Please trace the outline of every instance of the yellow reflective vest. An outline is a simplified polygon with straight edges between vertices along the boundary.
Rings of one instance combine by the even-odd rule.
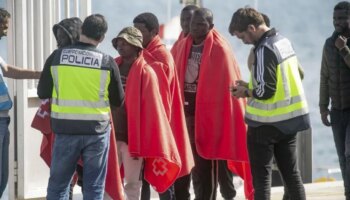
[[[307,114],[309,112],[298,68],[299,65],[295,53],[289,40],[277,34],[275,37],[268,38],[260,45],[256,48],[262,48],[266,47],[272,50],[275,54],[279,63],[276,70],[276,89],[275,93],[271,98],[264,100],[260,100],[253,98],[249,98],[246,109],[246,119],[260,123],[273,123],[291,119]],[[249,89],[258,88],[258,81],[252,75],[249,84]],[[254,66],[251,73],[255,75]]]
[[[54,86],[52,95],[51,116],[53,119],[64,120],[102,121],[109,120],[110,116],[110,109],[108,95],[108,88],[110,81],[110,71],[101,69],[102,66],[103,54],[87,50],[77,49],[63,49],[60,58],[59,64],[55,66],[51,66],[51,73],[53,78]]]

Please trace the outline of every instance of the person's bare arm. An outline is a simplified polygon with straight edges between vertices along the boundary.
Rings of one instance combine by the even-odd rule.
[[[18,79],[39,79],[41,74],[41,71],[38,71],[25,69],[7,64],[8,65],[4,65],[6,66],[1,65],[3,72],[4,76],[9,78]]]

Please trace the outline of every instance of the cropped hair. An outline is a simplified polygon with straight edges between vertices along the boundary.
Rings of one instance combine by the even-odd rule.
[[[342,1],[335,5],[334,10],[345,10],[348,16],[350,16],[350,2],[346,1]]]
[[[190,11],[192,11],[198,9],[199,7],[195,5],[188,5],[184,7],[181,12]]]
[[[156,30],[158,34],[159,30],[159,23],[157,18],[153,13],[145,12],[140,14],[133,19],[133,23],[139,23],[144,24],[148,31]]]
[[[199,8],[194,11],[194,15],[197,15],[198,14],[204,17],[209,24],[213,24],[213,15],[212,11],[206,8]]]
[[[93,14],[89,16],[85,18],[85,19],[82,26],[82,34],[88,37],[97,41],[101,39],[104,36],[108,29],[108,26],[107,21],[106,21],[104,16],[100,14]]]
[[[268,16],[266,14],[262,13],[261,14],[263,17],[265,23],[267,27],[270,27],[270,20]]]
[[[258,27],[260,25],[265,23],[264,18],[261,13],[256,10],[252,8],[239,8],[233,15],[230,24],[229,31],[232,32],[236,31],[241,32],[246,31],[249,25],[253,25],[256,27]]]
[[[0,23],[2,23],[6,18],[10,18],[11,16],[9,12],[5,9],[4,8],[0,8]]]

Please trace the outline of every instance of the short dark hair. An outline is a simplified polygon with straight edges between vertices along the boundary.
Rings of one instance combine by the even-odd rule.
[[[104,16],[100,14],[93,14],[89,16],[85,18],[85,19],[82,26],[82,34],[88,37],[97,41],[101,39],[107,31],[108,30],[108,26],[107,21],[106,21]]]
[[[342,1],[335,5],[334,10],[345,10],[348,16],[350,15],[350,2],[346,1]]]
[[[0,8],[0,23],[2,23],[6,18],[10,18],[11,16],[9,12],[5,9],[4,8]]]
[[[260,14],[262,15],[265,22],[266,26],[270,27],[270,20],[268,16],[266,14],[262,13]]]
[[[199,7],[195,5],[188,5],[184,7],[181,12],[190,11],[192,11],[198,9]]]
[[[194,11],[194,15],[198,15],[196,14],[203,16],[209,24],[213,24],[213,14],[211,10],[206,8],[199,8]]]
[[[145,12],[140,14],[133,19],[133,23],[140,23],[144,24],[148,31],[156,30],[158,34],[159,30],[159,23],[157,18],[153,13]]]
[[[264,19],[260,12],[252,8],[241,8],[237,10],[233,15],[230,23],[229,30],[231,33],[235,31],[241,32],[246,31],[249,25],[254,25],[255,27],[259,27],[258,26],[265,23]]]

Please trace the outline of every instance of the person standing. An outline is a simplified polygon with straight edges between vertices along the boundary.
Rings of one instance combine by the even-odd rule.
[[[72,45],[79,41],[80,34],[82,23],[79,17],[73,17],[71,18],[67,18],[62,20],[58,23],[53,26],[52,30],[55,37],[58,48],[62,48],[67,46]],[[54,134],[51,129],[50,124],[50,120],[44,120],[44,118],[49,116],[39,114],[34,117],[32,124],[32,126],[43,133],[42,143],[41,144],[40,155],[48,166],[50,167],[51,163],[52,152],[52,148],[54,139]],[[77,175],[76,179],[73,178],[70,185],[69,196],[70,200],[73,198],[73,189],[76,182],[80,186],[82,186],[82,170],[83,170],[82,166],[78,164],[76,170],[76,175]],[[44,99],[42,103],[38,110],[37,114],[45,111],[44,107],[45,108],[50,108],[50,99]]]
[[[142,179],[141,181],[143,159],[139,157],[132,157],[129,151],[128,144],[127,117],[126,109],[125,105],[116,111],[115,115],[116,135],[118,150],[118,154],[119,166],[123,165],[124,173],[124,188],[123,186],[124,191],[125,199],[132,200],[139,200],[141,195]],[[124,90],[126,89],[127,78],[132,67],[135,68],[142,68],[146,66],[141,65],[145,63],[141,52],[143,48],[142,43],[142,35],[139,30],[133,27],[126,27],[120,31],[116,38],[112,40],[113,47],[117,50],[120,56],[114,59],[118,65]],[[130,113],[131,116],[135,113]],[[149,66],[145,67],[149,69]]]
[[[227,161],[223,160],[219,160],[218,175],[218,182],[220,186],[220,193],[224,199],[233,199],[236,195],[236,191],[234,187],[233,180],[233,173],[229,170],[227,165]],[[195,10],[199,8],[198,6],[194,5],[187,5],[181,10],[180,19],[180,23],[182,31],[172,47],[171,52],[173,54],[175,54],[177,50],[179,42],[190,34],[190,27],[191,19]],[[178,179],[175,183],[175,194],[184,194],[182,195],[176,195],[177,199],[190,200],[190,194],[185,194],[185,190],[186,192],[190,186],[191,177],[188,175]],[[181,191],[183,192],[176,192]]]
[[[236,163],[236,169],[246,169],[240,171],[239,175],[245,180],[246,198],[251,199],[253,194],[250,181],[250,171],[246,146],[246,129],[243,116],[244,108],[244,102],[230,95],[229,87],[236,81],[240,79],[240,72],[230,45],[225,38],[213,28],[213,14],[209,9],[203,8],[199,8],[194,11],[190,24],[190,35],[179,42],[177,48],[172,51],[179,78],[181,93],[183,96],[187,125],[195,161],[195,166],[192,171],[192,176],[195,198],[199,200],[215,199],[218,182],[218,161],[221,160],[241,161]]]
[[[194,12],[194,10],[198,9],[198,6],[194,5],[187,5],[181,10],[180,19],[180,23],[182,31],[181,32],[178,38],[173,45],[171,49],[171,54],[172,54],[177,51],[177,46],[180,41],[189,35],[190,31],[190,22]],[[174,186],[175,188],[175,193],[176,199],[189,200],[190,200],[190,194],[189,190],[191,181],[191,176],[190,174],[182,177],[177,180],[176,181]]]
[[[144,49],[143,52],[144,58],[156,72],[160,88],[159,88],[165,110],[172,129],[173,134],[177,145],[181,160],[182,165],[180,173],[178,178],[184,177],[189,174],[194,164],[191,148],[188,135],[181,97],[179,83],[172,56],[170,52],[166,48],[158,34],[159,32],[159,23],[157,17],[152,13],[141,13],[133,19],[134,26],[140,30],[143,36],[143,45]],[[160,194],[160,198],[164,199],[181,198],[180,196],[189,196],[189,193],[186,193],[187,190],[181,190],[174,191],[174,187],[172,185],[165,193]],[[150,191],[149,184],[145,181],[143,181],[141,200],[150,200]]]
[[[319,105],[322,123],[326,126],[331,126],[332,128],[335,145],[337,152],[343,180],[344,182],[345,194],[346,200],[350,200],[350,94],[350,40],[348,39],[350,36],[350,2],[344,1],[335,5],[333,13],[333,24],[335,29],[332,35],[325,42],[323,49],[322,61],[321,66]],[[330,114],[330,122],[328,117]]]
[[[41,71],[35,71],[31,70],[23,69],[19,67],[8,64],[0,57],[0,68],[1,66],[0,75],[0,198],[1,198],[6,187],[8,182],[9,170],[9,141],[10,135],[8,127],[10,122],[9,111],[12,107],[13,103],[9,95],[7,84],[5,82],[4,78],[6,77],[16,79],[37,79],[41,76]],[[3,8],[0,8],[0,38],[7,36],[7,33],[9,26],[11,16],[9,12]]]
[[[66,199],[68,195],[69,184],[75,171],[76,165],[81,156],[84,168],[83,194],[84,198],[99,199],[103,199],[110,134],[111,129],[110,124],[110,112],[122,104],[124,97],[119,71],[112,57],[103,53],[96,48],[102,42],[108,27],[105,17],[97,13],[89,16],[84,20],[80,37],[80,42],[73,45],[55,50],[48,58],[45,63],[43,72],[40,78],[38,86],[38,97],[42,99],[52,98],[51,111],[51,122],[52,130],[56,135],[54,143],[49,182],[47,190],[47,199]]]
[[[118,63],[125,88],[125,106],[127,122],[127,131],[122,131],[118,130],[120,126],[117,125],[117,138],[126,138],[118,141],[119,158],[124,167],[124,188],[126,199],[135,200],[140,199],[140,191],[142,182],[140,178],[143,171],[142,166],[144,161],[144,174],[154,173],[157,175],[152,178],[144,177],[157,189],[163,191],[167,189],[174,182],[177,177],[181,164],[176,145],[161,97],[159,89],[159,85],[156,74],[151,66],[145,60],[143,55],[142,38],[141,32],[136,27],[127,27],[122,29],[115,39],[113,39],[113,46],[118,50],[120,57],[115,58]],[[159,161],[165,164],[163,167],[158,166]],[[157,171],[165,166],[166,171]]]
[[[194,10],[198,9],[199,7],[195,5],[187,5],[181,10],[180,19],[181,32],[178,38],[173,45],[171,49],[171,53],[173,53],[173,52],[177,47],[178,42],[189,35],[190,31],[190,22],[194,12]]]
[[[250,83],[238,80],[232,89],[232,93],[235,97],[242,98],[248,98],[245,117],[246,122],[248,126],[248,148],[254,187],[255,191],[255,200],[270,200],[271,174],[272,161],[274,157],[284,181],[284,184],[288,192],[284,195],[289,195],[290,199],[301,200],[305,199],[305,192],[299,169],[297,164],[296,143],[296,137],[298,132],[310,128],[309,112],[298,68],[299,64],[295,53],[290,41],[279,33],[273,28],[267,26],[261,13],[252,8],[240,8],[233,14],[229,29],[230,34],[240,39],[246,44],[253,44],[255,61],[251,70]]]

